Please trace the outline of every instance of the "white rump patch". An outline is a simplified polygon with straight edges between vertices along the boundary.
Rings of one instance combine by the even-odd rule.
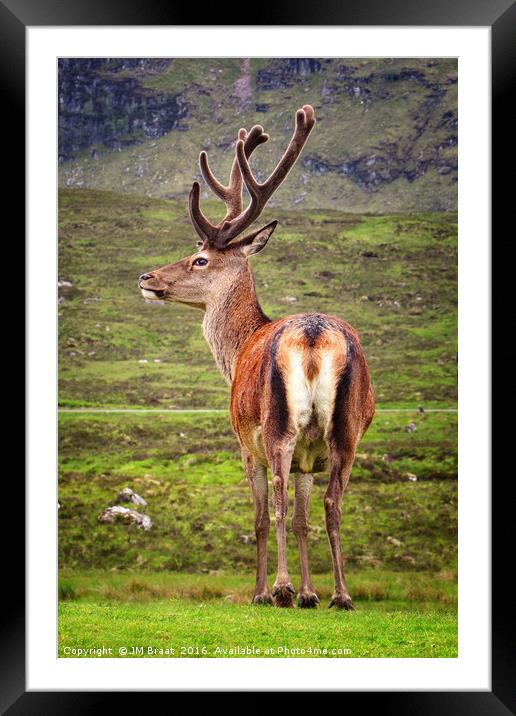
[[[292,350],[289,355],[290,359],[290,369],[287,382],[287,390],[289,407],[293,424],[297,429],[301,431],[309,424],[313,410],[313,389],[305,374],[302,363],[302,352]]]
[[[335,395],[335,375],[333,353],[329,351],[321,356],[319,372],[310,381],[306,376],[303,366],[303,354],[299,351],[290,351],[290,369],[287,382],[288,403],[293,424],[301,432],[307,427],[314,413],[320,428],[326,433],[332,419]]]
[[[320,371],[315,380],[316,380],[313,400],[314,406],[317,416],[318,423],[326,433],[331,421],[333,413],[335,396],[335,385],[336,387],[333,353],[328,352],[322,355]]]

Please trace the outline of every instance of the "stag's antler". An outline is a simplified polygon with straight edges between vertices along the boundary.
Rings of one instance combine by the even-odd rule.
[[[202,212],[199,205],[200,193],[200,186],[198,182],[194,182],[189,199],[189,208],[191,221],[200,238],[208,244],[223,249],[237,236],[255,221],[261,213],[268,200],[284,180],[300,154],[315,123],[314,109],[309,105],[305,105],[296,112],[296,124],[293,136],[283,156],[270,176],[265,182],[259,183],[253,175],[248,160],[255,148],[268,140],[268,136],[259,125],[254,126],[248,134],[244,129],[240,129],[236,146],[236,153],[231,172],[229,186],[223,186],[214,176],[209,167],[206,152],[200,152],[200,166],[203,177],[214,193],[225,201],[226,207],[226,217],[217,224],[211,223]],[[242,194],[242,179],[251,197],[249,205],[243,211]]]
[[[215,243],[219,226],[237,217],[242,211],[242,177],[238,161],[235,156],[230,176],[229,186],[222,185],[213,174],[209,166],[206,152],[202,151],[199,158],[201,171],[206,182],[215,194],[226,203],[226,216],[219,225],[212,224],[202,213],[199,207],[200,185],[195,181],[190,194],[190,216],[195,229],[203,241],[210,243]],[[238,135],[238,141],[243,143],[245,156],[249,157],[257,146],[267,141],[269,137],[263,130],[261,126],[257,125],[247,134],[246,129],[240,129]]]

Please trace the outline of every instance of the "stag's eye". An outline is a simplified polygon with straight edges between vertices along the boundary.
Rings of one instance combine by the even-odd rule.
[[[209,262],[203,257],[199,257],[193,261],[193,265],[196,266],[204,266]]]

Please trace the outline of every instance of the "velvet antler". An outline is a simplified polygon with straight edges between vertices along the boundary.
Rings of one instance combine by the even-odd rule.
[[[228,186],[222,185],[214,176],[209,166],[206,152],[201,152],[199,161],[202,174],[206,182],[215,194],[226,203],[226,215],[222,221],[217,224],[210,222],[200,209],[200,186],[198,182],[194,182],[189,198],[189,210],[192,223],[197,233],[203,241],[220,249],[224,248],[235,238],[251,225],[260,215],[269,199],[284,180],[300,154],[315,123],[314,109],[309,105],[304,105],[296,114],[296,123],[294,132],[286,151],[269,177],[265,182],[259,183],[252,173],[248,160],[255,148],[269,139],[260,125],[254,126],[248,134],[244,128],[239,131],[236,147],[236,155],[233,163]],[[243,181],[251,197],[249,205],[243,211],[242,193]]]

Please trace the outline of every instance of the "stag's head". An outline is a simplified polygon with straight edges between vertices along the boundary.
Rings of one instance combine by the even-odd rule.
[[[226,208],[226,215],[218,224],[214,224],[206,218],[200,207],[200,186],[198,182],[194,182],[189,198],[189,213],[192,224],[199,238],[197,252],[175,263],[151,271],[140,276],[138,283],[144,297],[153,300],[164,300],[183,303],[204,308],[212,297],[220,296],[233,282],[239,271],[246,270],[248,257],[263,249],[277,225],[275,221],[244,235],[245,231],[257,220],[269,199],[284,180],[300,154],[315,123],[314,110],[309,104],[296,112],[295,130],[286,151],[265,183],[259,183],[253,175],[248,160],[254,150],[270,138],[258,124],[248,132],[244,128],[239,131],[229,183],[226,187],[218,181],[210,169],[206,153],[201,151],[199,162],[203,177],[215,195],[224,201]],[[242,193],[244,182],[251,200],[244,210]]]

